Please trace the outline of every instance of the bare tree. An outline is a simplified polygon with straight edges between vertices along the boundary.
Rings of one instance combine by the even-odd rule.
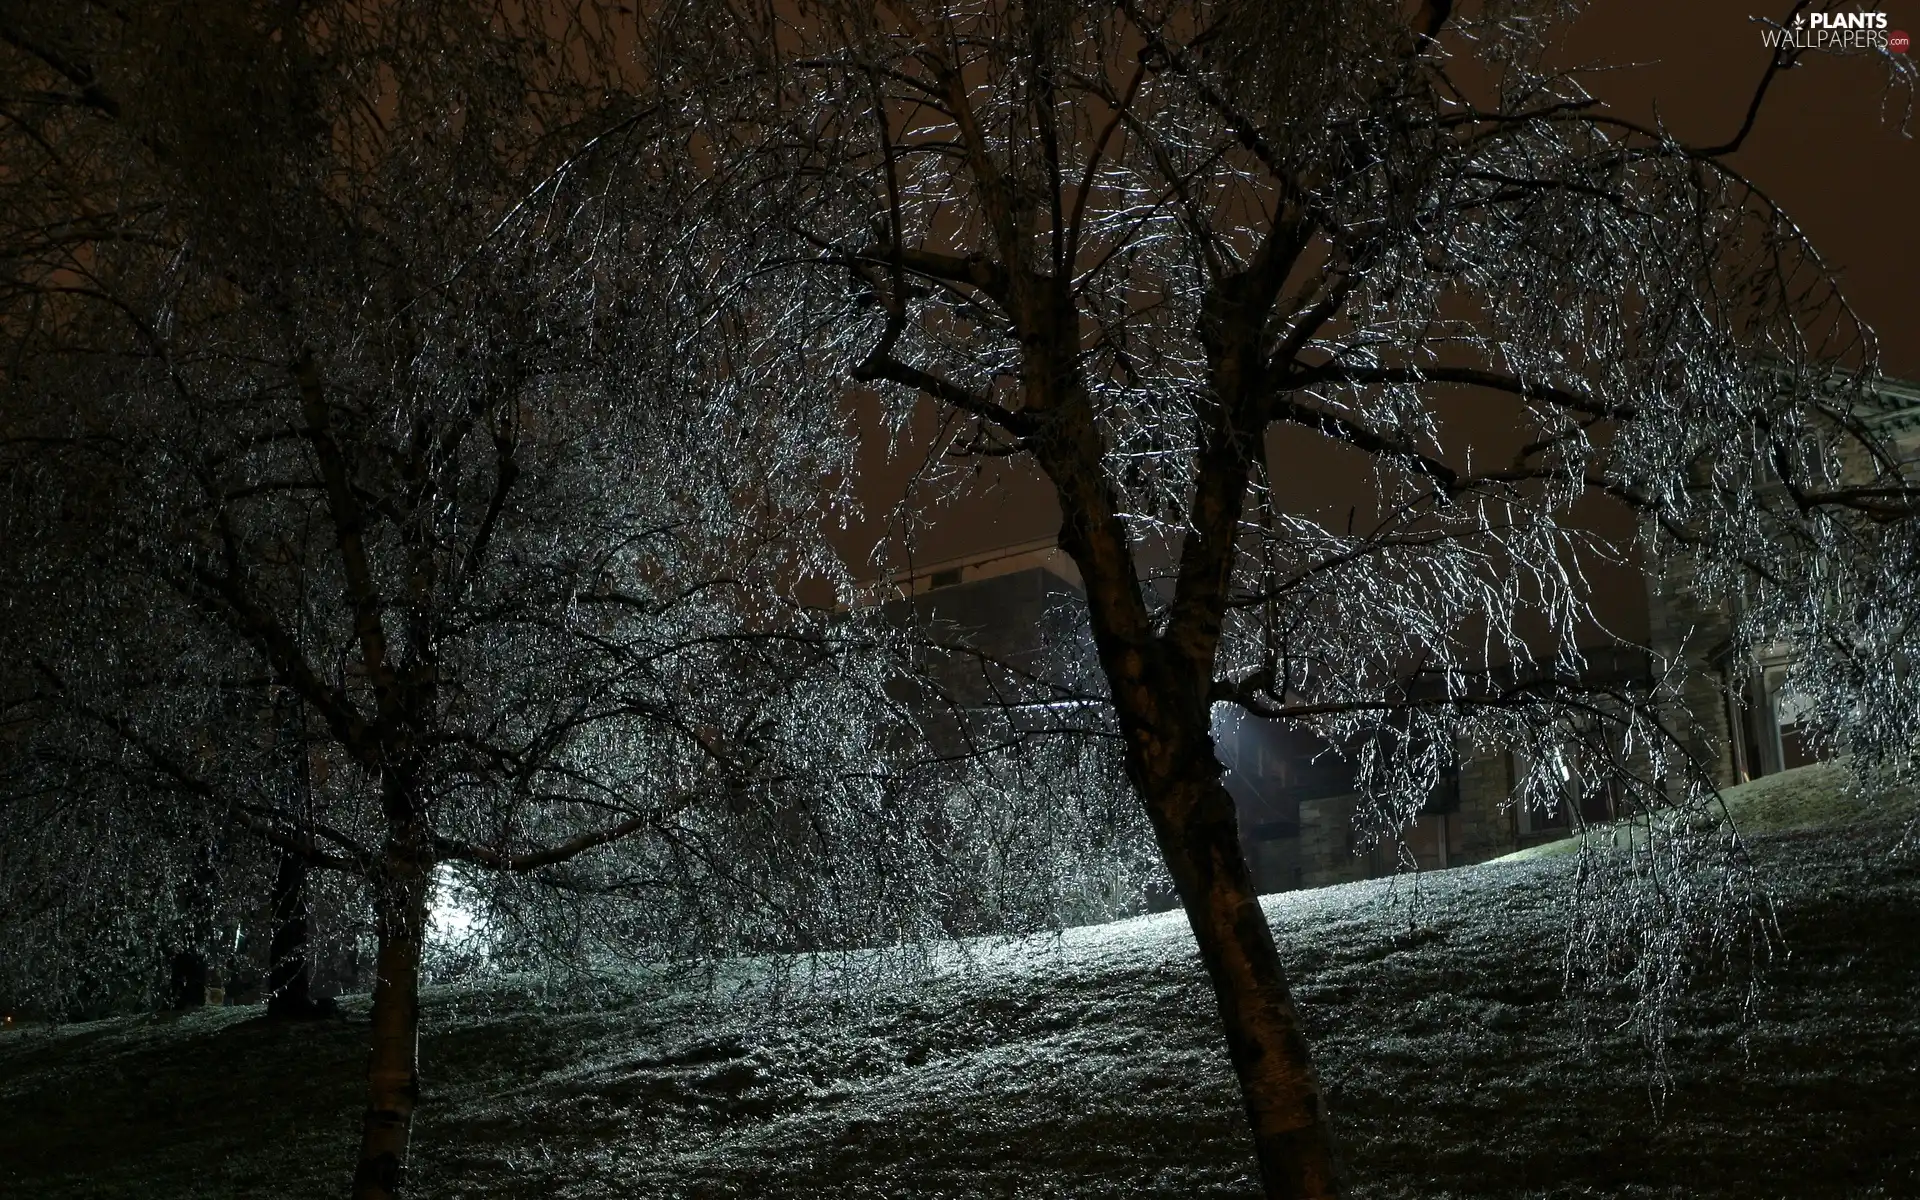
[[[1332,1196],[1341,1190],[1328,1114],[1298,1011],[1252,885],[1209,731],[1216,704],[1306,728],[1353,753],[1376,830],[1409,821],[1456,746],[1527,752],[1522,803],[1560,794],[1570,747],[1585,744],[1593,783],[1630,788],[1642,808],[1704,796],[1667,691],[1595,685],[1583,668],[1582,640],[1604,636],[1582,566],[1637,554],[1692,556],[1702,586],[1749,596],[1750,634],[1785,627],[1816,655],[1830,713],[1874,704],[1876,744],[1910,756],[1911,683],[1868,648],[1910,643],[1914,493],[1853,407],[1876,367],[1874,346],[1795,223],[1730,163],[1795,49],[1773,54],[1742,125],[1722,144],[1698,147],[1612,114],[1547,52],[1569,6],[1157,0],[1113,3],[802,0],[671,14],[647,42],[666,103],[699,132],[744,224],[766,229],[763,269],[791,281],[793,326],[815,357],[908,410],[932,405],[954,457],[1021,456],[1051,481],[1064,515],[1059,542],[1078,565],[1127,763],[1212,980],[1268,1196]],[[1339,463],[1373,502],[1333,508],[1289,485],[1301,461]],[[1637,546],[1608,543],[1571,516],[1590,497],[1629,509],[1649,536]],[[1683,891],[1695,860],[1678,833],[1639,853],[1634,871]],[[1912,82],[1905,60],[1880,55],[1897,87]]]
[[[514,922],[522,950],[590,936],[634,954],[850,948],[1054,923],[1093,887],[1071,872],[1112,844],[1104,791],[1073,786],[1074,744],[983,728],[946,760],[923,761],[923,723],[939,697],[913,693],[914,649],[874,615],[845,610],[849,581],[820,538],[851,457],[838,377],[812,368],[791,287],[757,287],[755,234],[698,209],[707,178],[624,64],[622,34],[595,8],[341,2],[319,6],[163,5],[136,13],[48,5],[0,17],[4,85],[0,468],[13,503],[6,515],[6,701],[24,733],[9,742],[0,894],[38,906],[0,924],[22,959],[138,975],[144,933],[173,930],[197,947],[246,923],[244,897],[275,899],[269,986],[296,997],[309,873],[329,874],[372,909],[377,939],[367,1108],[353,1194],[399,1193],[419,1086],[415,1058],[425,925],[433,893],[453,876]],[[176,880],[162,904],[135,880]],[[52,939],[47,915],[84,915]]]
[[[591,11],[346,3],[321,6],[154,6],[136,13],[54,6],[6,15],[7,469],[16,497],[8,592],[63,619],[14,623],[48,741],[117,781],[117,799],[57,790],[35,814],[52,833],[146,805],[154,824],[117,832],[156,848],[221,838],[281,856],[290,893],[308,868],[341,872],[366,890],[378,935],[367,1109],[353,1195],[400,1192],[414,1106],[423,929],[440,865],[561,890],[653,895],[670,911],[758,913],[760,946],[791,944],[814,912],[845,942],[901,935],[849,928],[855,918],[912,923],[912,904],[821,905],[840,834],[869,836],[891,793],[871,754],[896,718],[870,631],[795,599],[812,582],[832,600],[839,572],[816,538],[847,441],[833,390],[797,374],[775,392],[728,360],[733,345],[693,336],[703,325],[751,319],[703,272],[726,266],[714,247],[641,220],[665,184],[595,169],[600,148],[644,135],[645,108],[613,89],[614,58]],[[863,843],[878,873],[905,841]]]

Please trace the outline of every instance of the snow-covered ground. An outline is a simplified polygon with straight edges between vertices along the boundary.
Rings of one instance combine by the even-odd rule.
[[[1254,1197],[1240,1115],[1212,1024],[1212,999],[1178,915],[1166,914],[1023,941],[943,949],[921,966],[823,963],[820,976],[735,963],[707,982],[663,976],[552,983],[515,978],[430,992],[422,1051],[425,1093],[416,1131],[415,1194],[431,1197]],[[1705,986],[1685,1001],[1664,1113],[1653,1110],[1644,1055],[1610,1002],[1566,999],[1561,986],[1565,857],[1483,866],[1410,880],[1366,883],[1270,898],[1268,909],[1308,1018],[1359,1197],[1920,1197],[1920,860],[1892,853],[1899,827],[1872,818],[1832,829],[1764,834],[1756,841],[1792,952],[1745,1026],[1733,982]],[[278,1028],[243,1008],[0,1035],[0,1196],[339,1196],[355,1138],[366,1032],[363,1000],[341,1022]]]

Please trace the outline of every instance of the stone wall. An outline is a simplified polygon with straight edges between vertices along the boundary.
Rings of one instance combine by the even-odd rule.
[[[1463,864],[1483,861],[1507,852],[1517,847],[1516,821],[1510,801],[1513,783],[1510,760],[1504,753],[1465,756],[1460,769],[1460,806],[1451,819],[1458,824],[1458,862]]]
[[[1354,854],[1355,844],[1352,819],[1356,797],[1349,794],[1301,801],[1298,859],[1301,887],[1316,887],[1366,878],[1370,874],[1368,857]]]
[[[1431,812],[1420,817],[1417,825],[1404,831],[1406,848],[1425,870],[1481,862],[1518,848],[1513,812],[1509,803],[1511,775],[1505,754],[1468,756],[1461,766],[1459,807],[1443,815]],[[1356,797],[1350,794],[1300,802],[1297,863],[1299,886],[1316,887],[1394,873],[1401,865],[1401,845],[1387,844],[1361,850],[1353,826]],[[1446,838],[1445,858],[1440,857],[1439,838]]]
[[[1683,556],[1671,556],[1658,572],[1648,573],[1649,646],[1660,659],[1678,659],[1685,665],[1679,702],[1671,707],[1668,718],[1693,756],[1710,766],[1716,783],[1725,786],[1738,782],[1729,718],[1724,665],[1732,626],[1723,604],[1702,598],[1694,588],[1693,565]]]

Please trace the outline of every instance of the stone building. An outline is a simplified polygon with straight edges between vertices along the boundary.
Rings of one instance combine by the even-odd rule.
[[[1250,867],[1262,892],[1311,887],[1395,873],[1409,859],[1428,871],[1478,862],[1612,818],[1610,799],[1600,794],[1546,813],[1511,803],[1519,765],[1505,754],[1488,755],[1460,746],[1457,769],[1444,777],[1399,845],[1364,847],[1355,829],[1354,779],[1338,756],[1308,735],[1236,712],[1221,717],[1214,732],[1225,784],[1236,799]],[[1628,685],[1651,681],[1654,661],[1683,662],[1680,727],[1722,787],[1811,761],[1795,727],[1797,716],[1790,687],[1791,646],[1774,646],[1749,661],[1736,661],[1731,649],[1729,612],[1698,597],[1684,563],[1646,576],[1647,647],[1588,652],[1588,679]],[[919,619],[937,621],[1003,662],[1030,668],[1064,663],[1092,679],[1093,660],[1078,569],[1050,539],[896,572],[881,587],[894,604],[911,604]],[[1883,386],[1863,415],[1905,461],[1920,463],[1920,387],[1894,381]],[[961,698],[984,703],[983,681],[955,676],[948,685]]]
[[[1262,846],[1262,830],[1243,821],[1243,834],[1258,879],[1271,890],[1316,886],[1394,874],[1410,863],[1425,871],[1482,862],[1523,847],[1567,836],[1582,824],[1608,821],[1615,815],[1613,798],[1604,792],[1576,797],[1548,812],[1511,802],[1521,765],[1506,753],[1482,753],[1465,745],[1456,747],[1456,765],[1444,774],[1418,815],[1396,843],[1367,845],[1355,826],[1356,797],[1351,776],[1329,770],[1298,795],[1298,833],[1289,847]],[[1631,649],[1588,650],[1583,680],[1630,687],[1651,682],[1650,657]],[[1229,764],[1229,787],[1244,773],[1240,788],[1250,792],[1260,787],[1260,775],[1230,761],[1237,749],[1231,736],[1220,736],[1222,759]],[[1223,735],[1239,731],[1223,721]],[[1291,875],[1278,865],[1284,860],[1291,866]]]
[[[1734,615],[1727,601],[1708,602],[1697,594],[1689,564],[1677,558],[1647,577],[1649,647],[1659,658],[1683,662],[1683,722],[1695,756],[1710,765],[1716,782],[1723,787],[1806,764],[1815,758],[1799,732],[1799,707],[1791,689],[1792,645],[1776,642],[1750,657],[1735,656],[1731,636]],[[1867,427],[1880,435],[1911,479],[1920,471],[1920,385],[1888,379],[1853,410]],[[1866,462],[1848,463],[1849,482],[1863,482],[1870,477]]]
[[[899,620],[911,620],[948,642],[964,643],[984,657],[1018,670],[1057,675],[1063,670],[1076,675],[1091,668],[1091,640],[1086,628],[1084,592],[1076,566],[1050,539],[999,548],[966,558],[921,564],[893,573],[875,587],[868,601],[881,603]],[[940,663],[935,675],[962,704],[988,704],[991,680],[976,660],[958,657]]]
[[[1508,803],[1516,771],[1507,757],[1463,754],[1457,770],[1445,776],[1400,845],[1362,847],[1354,829],[1354,778],[1342,758],[1310,735],[1224,708],[1214,733],[1225,785],[1236,800],[1250,867],[1263,893],[1393,874],[1410,859],[1426,870],[1483,861],[1523,845],[1567,835],[1575,820],[1605,818],[1609,813],[1527,812]],[[995,549],[975,556],[923,564],[890,575],[873,587],[867,598],[1010,667],[1058,676],[1063,670],[1085,681],[1097,680],[1080,576],[1072,561],[1049,539]],[[962,707],[994,703],[992,674],[965,656],[941,661],[935,675]],[[1600,656],[1599,669],[1645,676],[1647,660]]]

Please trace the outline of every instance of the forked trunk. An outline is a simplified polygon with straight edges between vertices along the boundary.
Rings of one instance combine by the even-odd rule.
[[[418,1098],[417,1049],[419,1017],[419,983],[428,877],[424,862],[390,859],[377,891],[379,938],[376,978],[372,998],[368,1107],[364,1117],[363,1139],[352,1191],[353,1200],[382,1200],[399,1195],[404,1185],[412,1118]]]
[[[1086,579],[1090,621],[1128,750],[1128,772],[1152,823],[1215,992],[1232,1062],[1242,1091],[1266,1196],[1271,1200],[1336,1197],[1341,1187],[1330,1123],[1304,1032],[1240,844],[1236,807],[1223,785],[1210,734],[1208,689],[1211,661],[1225,587],[1216,589],[1211,629],[1188,630],[1188,643],[1174,648],[1152,632],[1124,528],[1098,469],[1094,433],[1082,423],[1077,456],[1057,453],[1043,463],[1069,515],[1061,539]],[[1238,497],[1227,489],[1208,510],[1227,548],[1239,511]]]
[[[1164,857],[1182,901],[1214,990],[1253,1136],[1259,1170],[1268,1200],[1333,1197],[1340,1194],[1339,1170],[1324,1098],[1281,962],[1240,847],[1234,803],[1215,775],[1200,771],[1191,779],[1148,781],[1142,789]]]

